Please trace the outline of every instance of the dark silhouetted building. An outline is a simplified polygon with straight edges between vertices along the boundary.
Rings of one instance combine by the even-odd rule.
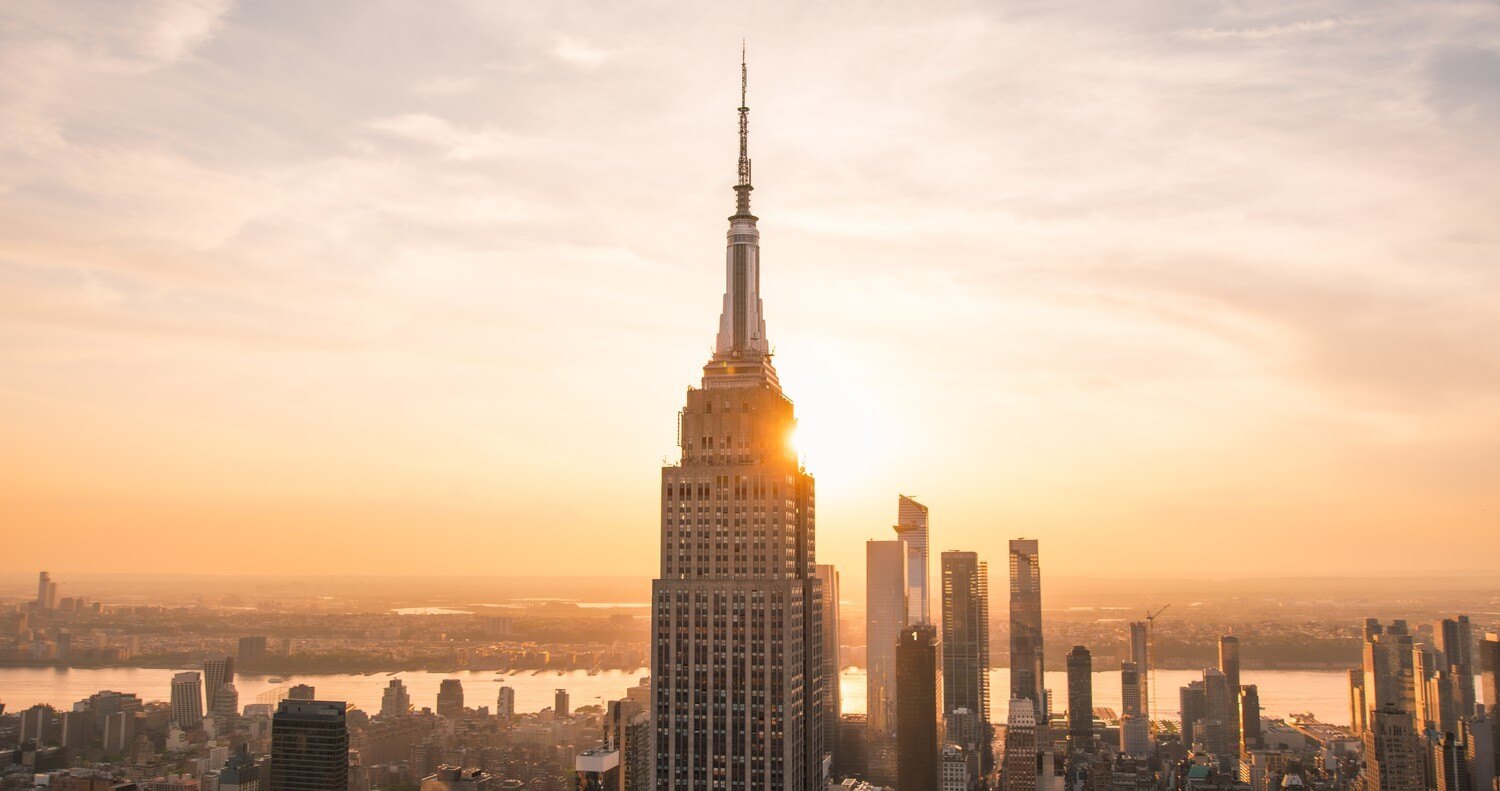
[[[1091,653],[1082,645],[1073,647],[1066,658],[1068,709],[1068,741],[1070,752],[1093,752],[1093,720],[1092,665]]]
[[[454,718],[462,716],[464,707],[464,694],[461,681],[457,679],[444,679],[440,683],[436,701],[436,712],[439,716]]]
[[[273,716],[271,738],[271,774],[269,791],[347,791],[349,770],[349,738],[346,720],[346,704],[342,702],[288,699],[281,702]]]
[[[905,628],[900,634],[896,648],[897,682],[896,738],[897,760],[897,788],[903,791],[936,791],[939,780],[939,762],[945,739],[942,705],[943,701],[942,645],[936,627],[925,623]]]

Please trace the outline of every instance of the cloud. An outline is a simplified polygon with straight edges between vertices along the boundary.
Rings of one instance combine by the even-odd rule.
[[[1175,31],[1174,36],[1179,38],[1204,41],[1234,39],[1245,40],[1261,40],[1281,38],[1289,36],[1326,33],[1349,24],[1346,20],[1327,18],[1315,20],[1308,20],[1291,23],[1258,27],[1236,28],[1203,28]]]
[[[609,57],[609,53],[578,39],[568,36],[559,36],[553,51],[554,55],[561,60],[572,65],[587,69],[596,68],[604,63]]]
[[[496,128],[465,129],[443,118],[423,113],[410,113],[374,120],[368,123],[368,128],[398,138],[441,150],[443,158],[463,162],[512,156],[530,149],[530,145],[516,136]]]
[[[433,77],[418,83],[415,87],[416,93],[435,96],[449,96],[467,93],[473,90],[477,84],[477,79],[473,77]]]

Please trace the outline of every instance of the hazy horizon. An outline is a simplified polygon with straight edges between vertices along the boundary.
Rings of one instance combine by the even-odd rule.
[[[937,6],[570,7],[483,4],[254,4],[212,0],[8,5],[0,10],[0,339],[0,501],[8,571],[445,575],[655,575],[660,535],[660,465],[673,456],[677,412],[709,355],[723,290],[724,218],[732,209],[741,38],[749,40],[751,129],[768,333],[817,493],[818,560],[862,570],[866,539],[891,537],[898,492],[931,506],[934,549],[977,550],[1002,578],[1008,537],[1039,537],[1048,580],[1426,576],[1500,552],[1500,224],[1499,18],[1486,3],[1229,5],[951,2]]]

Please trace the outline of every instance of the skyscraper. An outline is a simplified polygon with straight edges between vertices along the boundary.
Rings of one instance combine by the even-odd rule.
[[[461,679],[443,679],[440,683],[436,701],[436,713],[441,716],[452,718],[462,716],[464,708],[464,694]]]
[[[605,745],[619,751],[620,761],[620,783],[614,791],[647,791],[654,762],[654,741],[646,701],[628,697],[606,703],[605,728]]]
[[[930,553],[929,512],[926,506],[905,495],[898,495],[898,521],[894,529],[900,539],[906,543],[908,568],[907,577],[909,589],[907,622],[912,624],[932,623],[930,604]]]
[[[170,693],[171,721],[184,729],[191,729],[200,726],[204,713],[204,699],[200,672],[192,671],[176,673],[172,678]]]
[[[1125,754],[1143,758],[1150,752],[1150,737],[1149,724],[1145,717],[1142,689],[1142,675],[1137,664],[1132,661],[1121,661],[1121,686],[1122,704],[1120,749]]]
[[[36,609],[45,611],[51,608],[49,601],[49,594],[52,589],[52,585],[49,572],[45,571],[40,571],[38,581],[38,592],[36,602]]]
[[[827,564],[816,564],[815,575],[821,584],[822,594],[822,651],[824,684],[822,688],[823,746],[825,752],[833,754],[832,763],[836,769],[840,766],[838,752],[840,722],[842,711],[840,696],[839,679],[841,669],[839,596],[840,592],[839,575],[834,566]]]
[[[1146,621],[1135,621],[1130,624],[1130,661],[1136,665],[1138,671],[1141,702],[1141,714],[1149,721],[1153,715],[1151,703],[1150,676],[1152,658],[1150,654],[1150,623]]]
[[[515,691],[513,687],[507,686],[501,686],[497,696],[497,705],[496,712],[497,716],[504,720],[508,721],[514,718],[515,714]]]
[[[1364,757],[1366,766],[1363,773],[1365,791],[1422,791],[1426,785],[1423,740],[1414,730],[1411,714],[1392,705],[1385,705],[1372,710],[1364,737]]]
[[[233,656],[224,656],[205,659],[203,672],[205,699],[212,710],[220,686],[235,682],[235,660]]]
[[[239,716],[239,696],[235,684],[227,682],[219,685],[213,694],[211,701],[210,710],[220,722],[231,722]]]
[[[1208,668],[1203,671],[1203,680],[1205,707],[1204,716],[1199,722],[1195,732],[1198,739],[1210,753],[1218,759],[1221,771],[1228,771],[1238,750],[1238,743],[1229,741],[1237,729],[1230,725],[1230,719],[1237,720],[1239,715],[1236,703],[1238,688],[1231,692],[1225,674],[1218,669]]]
[[[1240,755],[1245,755],[1251,750],[1263,749],[1263,743],[1260,719],[1260,706],[1257,685],[1241,685],[1239,696],[1240,724]]]
[[[1200,679],[1181,687],[1179,692],[1181,729],[1183,744],[1190,749],[1202,740],[1197,727],[1198,722],[1204,718],[1207,706],[1204,684]]]
[[[1460,614],[1456,618],[1440,620],[1434,627],[1435,648],[1443,655],[1445,669],[1454,676],[1454,684],[1460,696],[1454,702],[1460,717],[1471,717],[1475,711],[1474,676],[1477,669],[1474,659],[1474,634],[1469,616]]]
[[[259,636],[248,636],[239,638],[237,642],[237,656],[243,662],[252,662],[264,658],[267,653],[267,638],[262,635]]]
[[[1363,649],[1364,692],[1367,706],[1373,710],[1389,711],[1394,710],[1403,712],[1415,722],[1419,717],[1416,694],[1415,647],[1405,621],[1396,620],[1388,627],[1383,627],[1377,622],[1367,621],[1365,642]]]
[[[411,710],[410,695],[403,682],[399,678],[390,680],[387,687],[383,692],[380,712],[380,716],[384,718],[390,718],[406,716]]]
[[[758,219],[749,211],[752,186],[743,68],[740,112],[740,151],[735,213],[729,218],[725,293],[714,354],[703,369],[702,388],[690,388],[678,424],[681,459],[662,469],[660,577],[654,582],[652,670],[658,789],[757,788],[813,789],[822,785],[822,590],[815,577],[814,482],[786,440],[795,426],[794,407],[782,390],[774,367],[761,304]]]
[[[1093,752],[1092,658],[1087,648],[1076,644],[1066,657],[1068,705],[1068,743],[1070,752]]]
[[[1038,738],[1039,727],[1034,703],[1028,699],[1014,697],[1009,700],[1002,767],[1002,777],[1003,791],[1036,791],[1040,758]]]
[[[1225,722],[1228,742],[1227,749],[1238,755],[1241,738],[1241,714],[1239,710],[1239,702],[1241,671],[1240,646],[1238,638],[1232,635],[1225,635],[1220,638],[1218,647],[1219,659],[1219,669],[1224,675],[1229,702],[1229,708]]]
[[[349,741],[346,719],[346,704],[342,702],[288,699],[281,702],[272,719],[270,791],[348,791]]]
[[[1365,678],[1363,668],[1349,668],[1348,673],[1350,704],[1351,728],[1355,734],[1362,734],[1367,726],[1368,717],[1370,709],[1367,700],[1365,685]]]
[[[555,690],[554,703],[554,715],[558,717],[568,717],[571,713],[570,698],[567,690],[560,688]]]
[[[873,781],[886,784],[894,783],[894,745],[897,684],[895,651],[898,636],[907,625],[908,567],[905,541],[866,541],[867,564],[866,569],[867,725],[869,776]]]
[[[944,717],[962,708],[976,715],[978,732],[975,743],[963,744],[967,752],[978,756],[981,775],[990,774],[993,750],[990,732],[989,679],[990,662],[987,564],[979,559],[976,552],[948,551],[941,554],[941,598],[943,643]],[[953,740],[960,730],[948,724],[949,739]]]
[[[897,678],[897,787],[903,791],[936,791],[939,780],[939,759],[946,740],[943,716],[942,642],[935,626],[918,623],[901,631],[896,648]]]
[[[1038,541],[1034,539],[1016,539],[1009,542],[1010,589],[1010,687],[1012,696],[1030,700],[1035,710],[1040,745],[1046,743],[1047,703],[1044,696],[1044,669]]]
[[[585,751],[575,757],[575,781],[573,787],[577,791],[616,791],[621,785],[620,754],[618,749],[606,746],[598,746]]]

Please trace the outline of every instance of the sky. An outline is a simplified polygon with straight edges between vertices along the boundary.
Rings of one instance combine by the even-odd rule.
[[[1500,16],[1491,2],[1262,2],[689,3],[10,1],[0,7],[0,565],[5,570],[352,574],[655,574],[660,466],[675,457],[675,417],[711,350],[722,291],[725,218],[733,210],[740,45],[746,39],[766,321],[783,384],[799,410],[798,444],[818,482],[819,557],[860,578],[865,539],[890,537],[899,492],[931,506],[934,549],[976,549],[1003,573],[1007,538],[1039,537],[1047,574],[1200,577],[1425,573],[1487,568],[1500,553],[1500,72]]]

